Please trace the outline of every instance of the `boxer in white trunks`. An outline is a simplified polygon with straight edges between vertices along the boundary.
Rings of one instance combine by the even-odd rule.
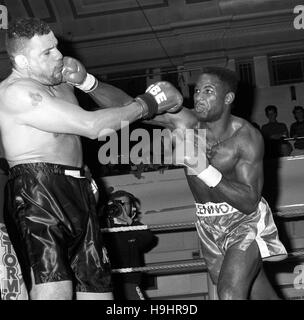
[[[179,159],[179,163],[186,166],[185,170],[188,182],[196,203],[197,231],[202,243],[202,250],[211,278],[217,286],[219,299],[277,299],[278,297],[265,275],[262,260],[280,260],[285,258],[287,253],[278,237],[278,233],[269,206],[261,194],[263,185],[263,162],[264,148],[262,136],[252,125],[245,120],[231,114],[231,107],[234,100],[237,86],[237,78],[234,72],[227,69],[214,67],[208,67],[203,69],[196,84],[194,94],[194,111],[184,108],[176,114],[168,114],[158,115],[150,122],[160,124],[173,130],[178,128],[182,131],[204,129],[206,140],[199,152],[204,160],[201,166],[193,167],[188,167],[187,163],[191,162],[187,154],[183,159]],[[185,140],[190,144],[194,142],[186,135]]]

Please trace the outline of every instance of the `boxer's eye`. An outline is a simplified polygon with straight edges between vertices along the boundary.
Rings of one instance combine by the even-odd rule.
[[[212,94],[213,92],[213,90],[209,88],[206,88],[204,91],[204,93],[208,94]]]

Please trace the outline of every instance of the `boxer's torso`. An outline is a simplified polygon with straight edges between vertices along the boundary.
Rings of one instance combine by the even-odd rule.
[[[0,117],[1,137],[3,144],[5,153],[5,157],[8,161],[10,167],[23,163],[42,162],[54,163],[79,167],[82,166],[82,150],[80,138],[79,136],[68,134],[52,133],[40,130],[30,126],[19,124],[14,116],[14,112],[9,112],[10,106],[14,104],[14,101],[8,101],[4,98],[6,89],[14,80],[9,77],[0,84]],[[44,91],[45,89],[49,94],[74,104],[79,105],[71,87],[65,84],[52,87],[43,86]]]
[[[237,180],[236,171],[241,155],[244,150],[240,150],[240,145],[249,144],[253,142],[249,139],[252,134],[256,134],[256,130],[246,121],[240,118],[232,117],[228,134],[219,141],[215,142],[211,140],[207,129],[206,140],[207,138],[207,158],[210,164],[216,168],[229,180]],[[194,175],[187,175],[187,169],[185,169],[186,174],[189,186],[197,203],[205,203],[209,202],[218,203],[226,202],[215,189],[211,189],[203,182]],[[262,174],[258,179],[263,179]]]

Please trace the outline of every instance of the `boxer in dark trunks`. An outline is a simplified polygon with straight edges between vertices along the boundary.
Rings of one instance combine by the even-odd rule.
[[[7,187],[7,219],[11,237],[23,263],[24,278],[31,279],[29,285],[30,299],[71,299],[76,291],[77,299],[112,299],[107,253],[99,233],[92,190],[82,171],[83,165],[80,136],[96,139],[113,130],[121,129],[121,122],[132,122],[138,119],[152,117],[155,113],[182,106],[182,98],[178,91],[168,83],[161,82],[151,87],[151,91],[132,100],[117,88],[99,82],[94,76],[87,73],[79,61],[72,58],[64,58],[57,48],[58,41],[48,25],[38,19],[29,19],[12,20],[7,31],[6,48],[13,66],[12,72],[0,85],[0,125],[5,155],[10,167],[9,180]],[[94,111],[86,111],[79,106],[75,96],[73,86],[90,94],[106,108]],[[121,97],[126,98],[125,104],[117,103]],[[157,99],[157,94],[161,94],[161,99]]]

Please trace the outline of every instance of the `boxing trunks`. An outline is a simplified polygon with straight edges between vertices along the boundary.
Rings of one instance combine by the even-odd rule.
[[[83,169],[48,163],[19,164],[10,169],[8,182],[6,188],[6,201],[7,226],[15,248],[19,252],[23,275],[25,279],[30,279],[30,273],[32,269],[36,284],[69,280],[74,284],[75,292],[108,292],[112,291],[110,275],[110,266],[106,250],[102,240],[95,207],[96,203],[91,187],[90,181],[84,177]]]
[[[286,249],[279,239],[277,229],[273,219],[271,210],[266,201],[262,198],[256,211],[248,215],[242,213],[226,203],[213,203],[209,202],[204,204],[196,203],[196,215],[197,217],[196,228],[202,244],[202,252],[211,277],[216,284],[219,274],[226,250],[232,246],[237,249],[245,251],[255,239],[258,246],[262,260],[275,261],[283,260],[287,255]]]

